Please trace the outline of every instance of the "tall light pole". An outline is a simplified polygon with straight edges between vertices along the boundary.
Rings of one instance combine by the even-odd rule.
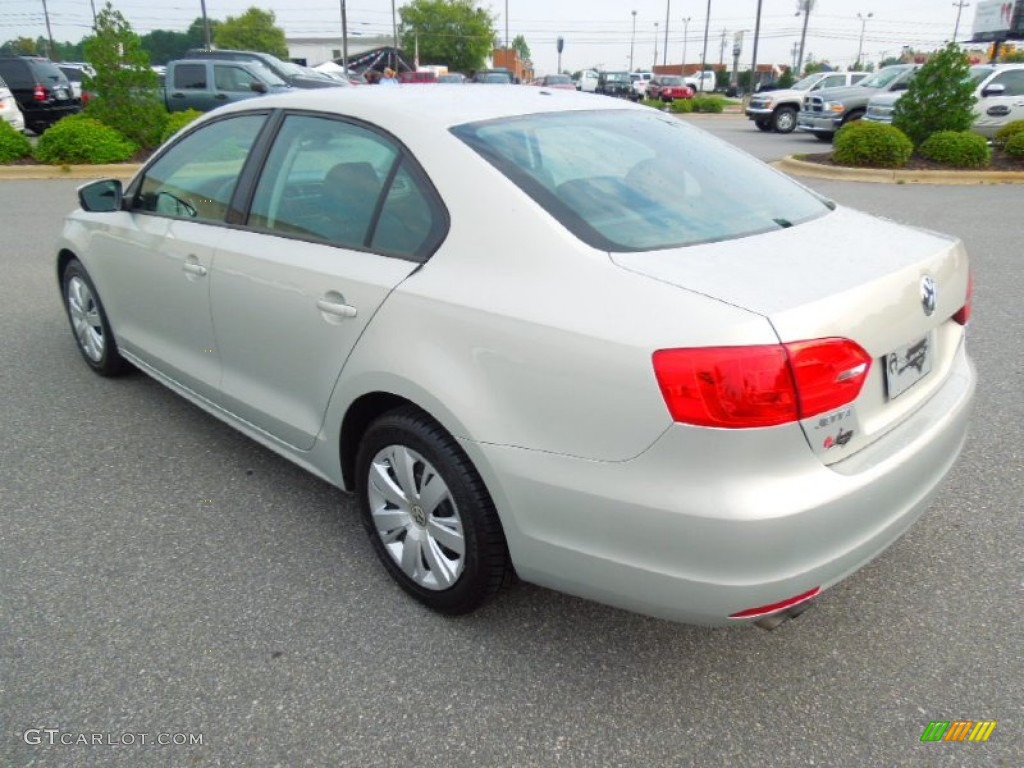
[[[873,13],[869,13],[865,16],[858,12],[857,16],[861,22],[862,28],[859,42],[857,59],[856,60],[858,69],[861,69],[861,59],[866,26],[867,20],[873,17]]]
[[[96,30],[97,23],[97,19],[94,0],[90,0],[93,22],[93,30]]]
[[[203,21],[204,37],[204,47],[208,50],[212,48],[209,20],[208,19],[205,0],[201,0],[201,8]]]
[[[960,1],[952,4],[958,9],[956,21],[953,38],[953,42],[956,42],[961,18],[961,14],[964,7],[968,7],[971,3],[960,0]]]
[[[57,60],[56,51],[51,29],[50,20],[46,3],[46,0],[42,0],[43,7],[47,31],[48,47],[49,45],[48,57],[52,60]]]
[[[652,68],[652,73],[657,63],[658,47],[658,32],[659,22],[655,21],[654,24],[655,29],[654,42],[654,54]]]
[[[800,15],[801,9],[804,14],[804,19],[802,32],[800,42],[799,55],[797,61],[797,71],[796,75],[799,79],[799,74],[802,69],[806,37],[809,15],[815,0],[799,0],[798,5],[798,12],[794,15]]]
[[[506,0],[505,3],[505,45],[504,47],[507,52],[509,46],[509,28],[508,5],[508,0]]]
[[[684,26],[684,34],[683,45],[682,64],[685,71],[688,33],[688,25],[691,20],[691,17],[686,17],[682,19]],[[685,74],[684,70],[683,74]]]
[[[348,75],[348,59],[347,36],[347,15],[346,0],[340,0],[341,25],[342,37],[342,66],[345,71],[346,79]]]
[[[670,14],[671,0],[667,0],[666,15],[666,19],[664,33],[663,60],[663,65],[667,65],[668,42],[669,34],[669,26]]]
[[[630,61],[629,68],[632,72],[634,68],[634,50],[635,46],[636,24],[637,10],[631,11],[633,19],[629,63]]]
[[[397,26],[395,4],[395,0],[391,0],[392,10],[393,34],[393,46],[394,50],[392,54],[393,59],[392,63],[396,72],[398,69],[397,53],[398,49]]]
[[[706,58],[709,34],[710,15],[711,7],[711,0],[708,0],[705,24],[704,41],[701,62],[701,73],[699,76],[698,86],[700,91],[704,92],[704,77],[703,73],[706,65]]]
[[[751,79],[751,91],[755,92],[758,84],[757,69],[757,57],[759,37],[762,6],[762,0],[758,0],[756,14],[756,18],[753,45]]]

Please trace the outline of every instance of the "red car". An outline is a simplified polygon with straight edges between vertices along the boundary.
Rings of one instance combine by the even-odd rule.
[[[689,99],[694,97],[694,90],[685,83],[682,76],[668,75],[656,75],[649,82],[646,89],[646,99],[659,100],[666,102],[670,102],[676,99]]]

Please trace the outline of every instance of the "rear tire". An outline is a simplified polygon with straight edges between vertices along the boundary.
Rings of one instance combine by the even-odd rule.
[[[493,503],[480,476],[458,443],[441,427],[421,411],[409,405],[382,415],[369,427],[361,443],[356,462],[356,488],[362,519],[376,554],[392,578],[416,600],[441,613],[456,615],[473,611],[498,591],[508,576],[509,562],[505,537]]]
[[[764,132],[768,132],[772,130],[772,126],[770,121],[766,119],[758,119],[754,121],[756,126],[760,131]]]

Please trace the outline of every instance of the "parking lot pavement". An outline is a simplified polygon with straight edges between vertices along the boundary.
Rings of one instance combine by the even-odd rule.
[[[1018,221],[1024,202],[1021,187],[944,188],[809,182],[841,203],[964,238],[974,261],[976,308],[969,335],[981,381],[971,438],[949,484],[920,522],[877,561],[824,595],[815,608],[771,634],[748,627],[713,631],[644,618],[526,585],[513,586],[474,616],[453,620],[430,614],[405,597],[375,562],[350,499],[227,428],[142,375],[111,381],[91,375],[77,353],[60,306],[51,256],[62,213],[74,204],[74,181],[0,183],[0,217],[6,241],[0,252],[0,383],[1,423],[0,626],[0,765],[21,767],[130,766],[1001,766],[1024,766],[1021,617],[1022,377]],[[929,721],[996,720],[987,743],[921,743]],[[103,743],[61,745],[97,733]],[[155,745],[161,733],[186,745]]]

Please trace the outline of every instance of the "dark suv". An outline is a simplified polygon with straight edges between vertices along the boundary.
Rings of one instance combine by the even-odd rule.
[[[0,55],[0,75],[7,84],[24,115],[26,127],[38,134],[63,117],[81,111],[81,101],[74,97],[72,87],[66,76],[48,59],[36,56]]]
[[[635,100],[636,96],[633,87],[633,82],[628,72],[600,72],[596,89],[596,93]]]
[[[271,54],[261,52],[214,49],[190,49],[183,58],[193,59],[202,58],[213,58],[259,64],[268,69],[292,87],[308,89],[344,86],[346,83],[305,67],[279,59]]]

